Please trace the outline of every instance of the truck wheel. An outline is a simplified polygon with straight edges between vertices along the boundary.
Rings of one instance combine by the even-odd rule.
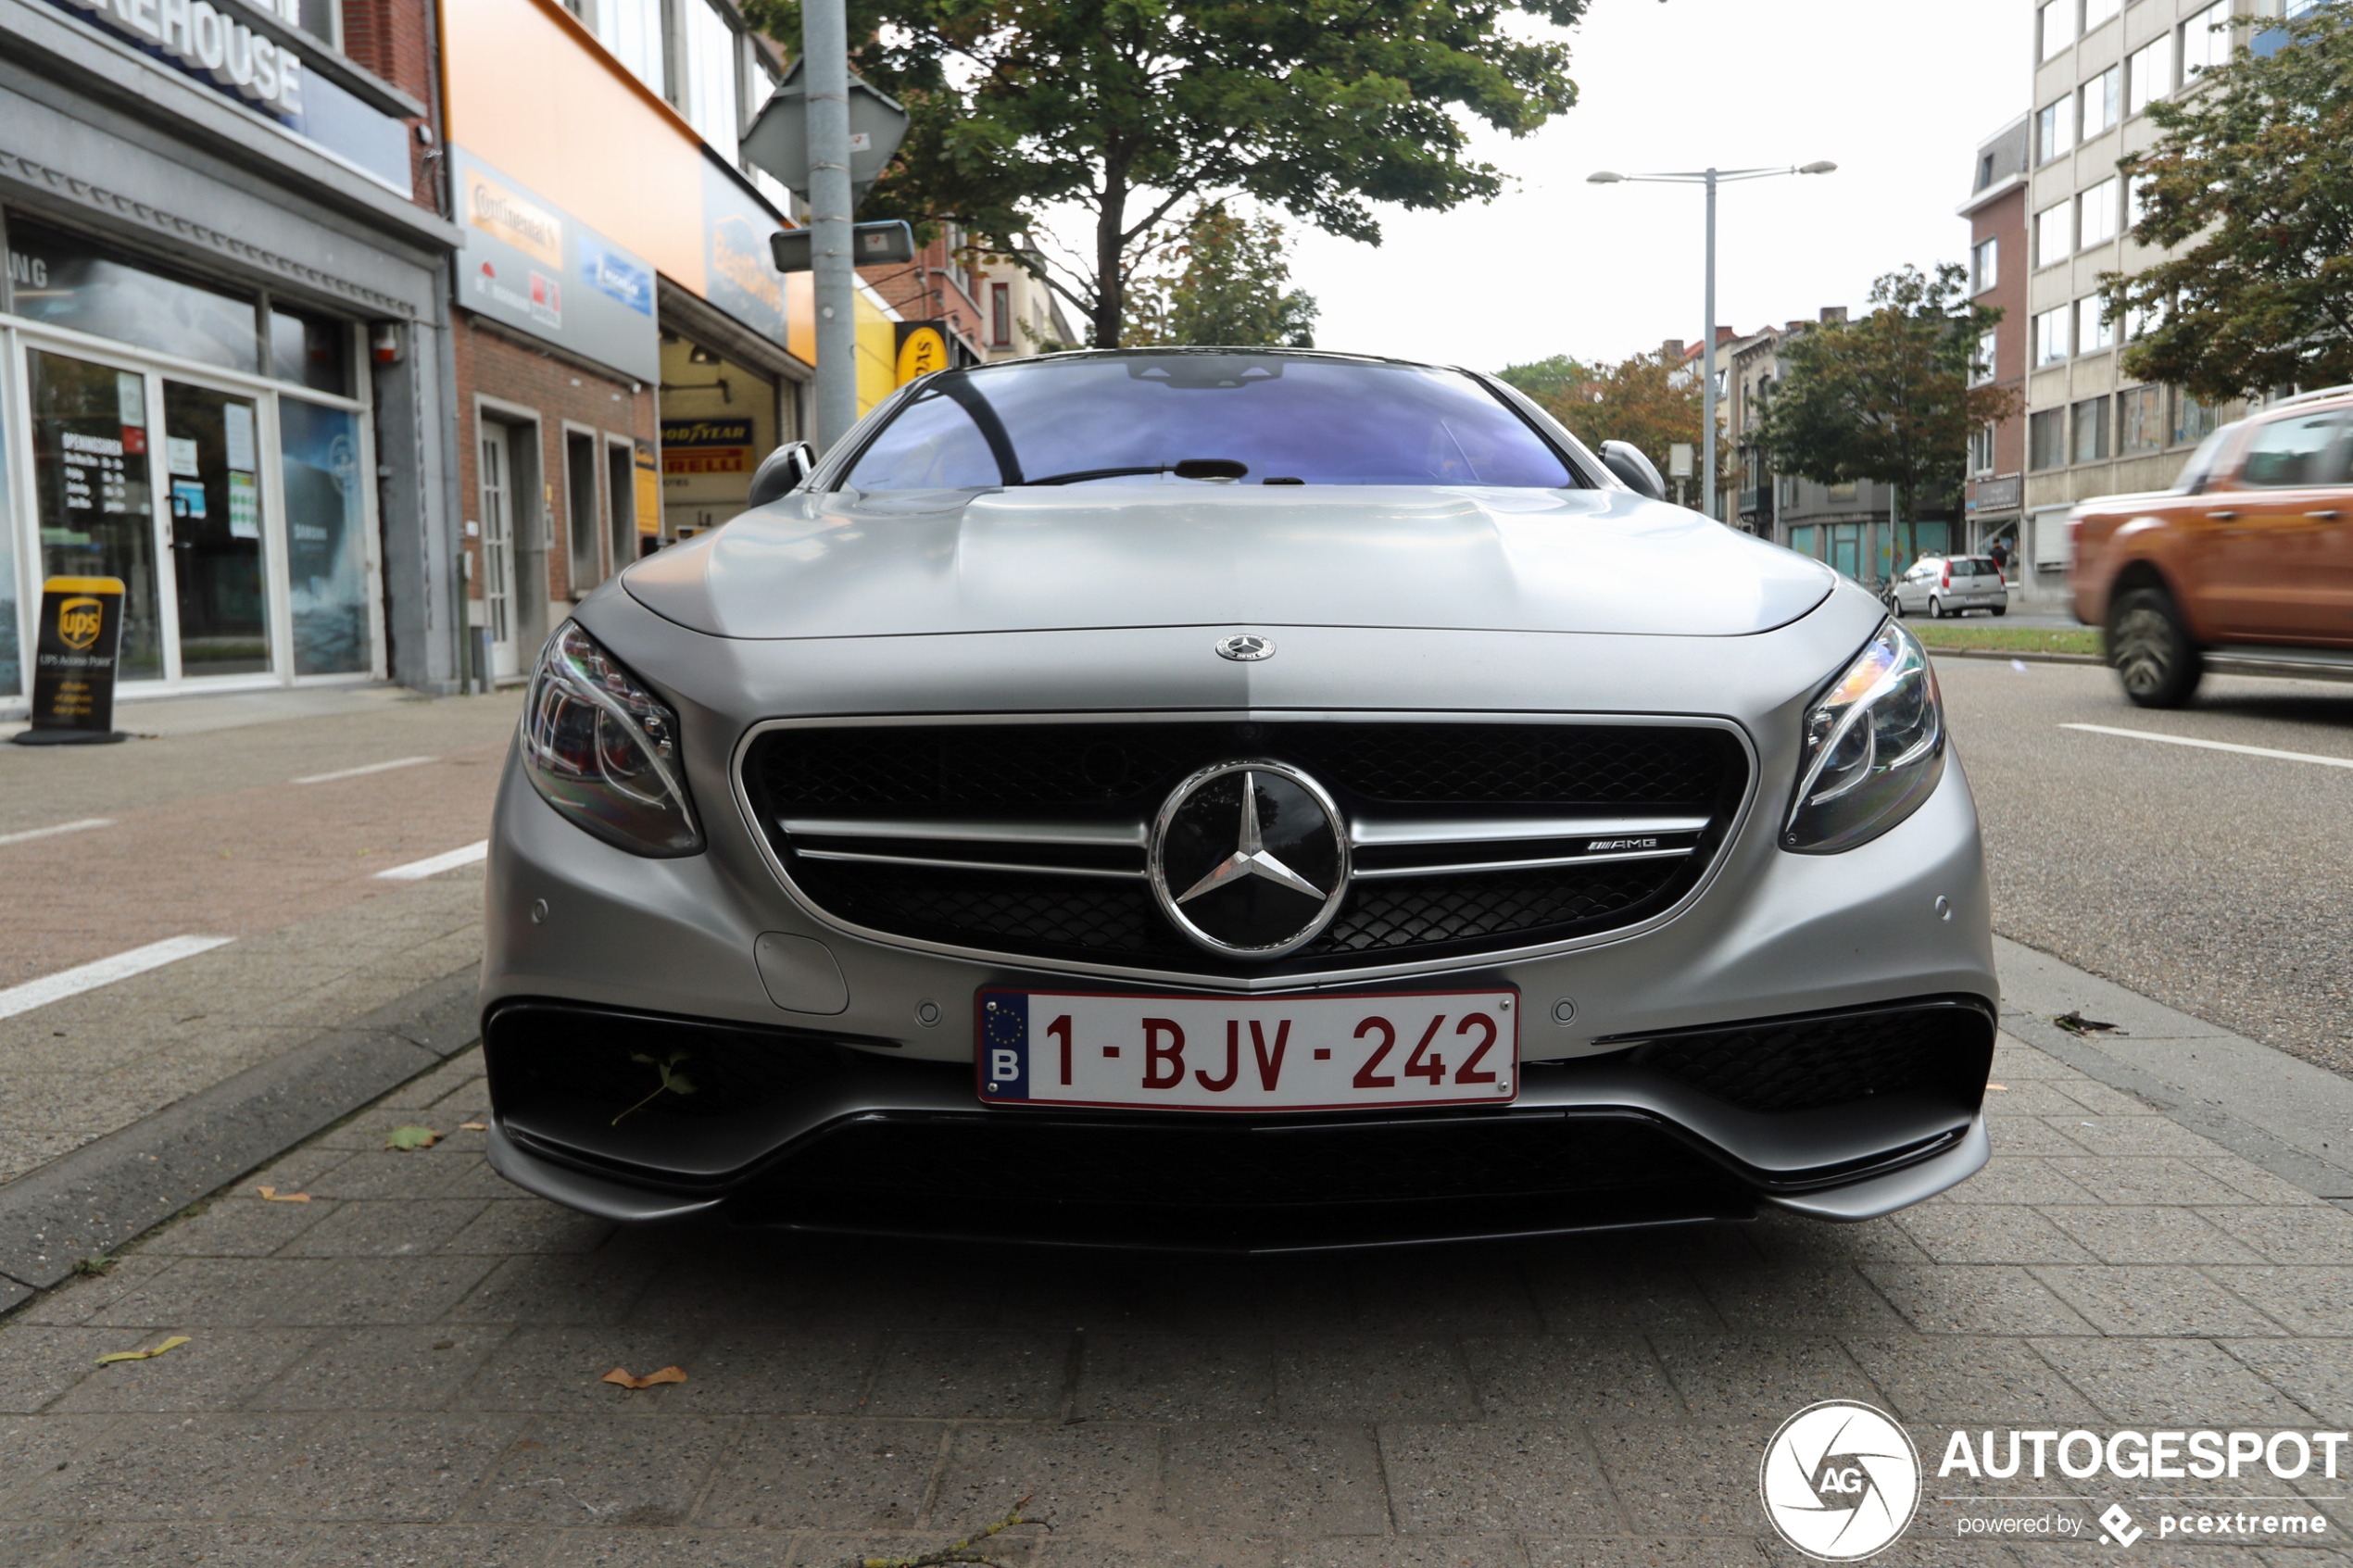
[[[2202,655],[2190,635],[2171,596],[2161,588],[2144,587],[2121,595],[2110,607],[2105,638],[2108,660],[2117,671],[2128,698],[2138,706],[2172,709],[2187,703],[2203,675]]]

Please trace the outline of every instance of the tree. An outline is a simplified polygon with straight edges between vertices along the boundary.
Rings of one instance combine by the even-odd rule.
[[[1970,435],[1979,428],[2015,414],[2020,404],[2016,389],[1971,385],[1981,337],[2001,320],[2001,310],[1970,303],[1965,268],[1948,262],[1928,276],[1910,266],[1877,279],[1870,296],[1875,308],[1859,320],[1813,325],[1785,340],[1780,353],[1787,370],[1772,388],[1755,440],[1773,470],[1830,484],[1870,479],[1896,486],[1899,508],[1915,519],[1957,515]]]
[[[1218,202],[1200,210],[1187,225],[1183,238],[1167,253],[1178,269],[1130,282],[1124,343],[1143,345],[1313,346],[1313,328],[1319,310],[1315,299],[1303,291],[1285,288],[1290,277],[1284,229],[1272,219],[1238,217]]]
[[[1033,270],[1088,319],[1097,347],[1120,345],[1128,280],[1164,236],[1172,212],[1239,192],[1343,237],[1378,244],[1373,202],[1438,212],[1499,194],[1504,175],[1467,155],[1466,119],[1524,136],[1574,104],[1566,44],[1506,23],[1518,12],[1565,29],[1579,19],[1584,0],[849,0],[854,69],[911,110],[910,135],[861,215],[959,224],[985,249],[1037,257]],[[1076,206],[1090,219],[1091,242],[1082,253],[1044,253],[1050,219]],[[799,0],[746,0],[751,24],[783,39],[799,38]]]
[[[1696,463],[1704,425],[1704,389],[1698,370],[1663,348],[1636,355],[1611,366],[1589,367],[1566,355],[1507,369],[1500,375],[1542,406],[1591,448],[1615,439],[1633,445],[1665,471],[1674,445],[1690,445]],[[1669,498],[1696,507],[1703,490],[1696,471],[1682,481],[1668,477]],[[1728,444],[1718,441],[1719,490],[1730,476]]]
[[[1572,356],[1561,354],[1538,361],[1506,366],[1497,376],[1546,408],[1592,378],[1594,372]]]
[[[2148,113],[2162,133],[2153,147],[2119,161],[2125,179],[2139,184],[2143,216],[2131,233],[2143,245],[2179,250],[2134,275],[2102,275],[2107,315],[2140,329],[2121,358],[2125,372],[2145,381],[2177,384],[2215,404],[2272,387],[2333,385],[2353,381],[2353,19],[2342,6],[2323,6],[2284,24],[2287,42],[2269,57],[2243,52],[2204,73],[2198,88],[2180,100],[2154,102]]]

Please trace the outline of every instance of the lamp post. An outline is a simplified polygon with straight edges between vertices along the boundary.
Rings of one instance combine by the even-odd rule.
[[[1703,470],[1703,510],[1711,518],[1715,517],[1717,464],[1716,311],[1716,230],[1717,189],[1719,182],[1795,174],[1806,175],[1829,173],[1838,167],[1833,162],[1823,160],[1799,166],[1720,170],[1713,166],[1703,170],[1626,174],[1604,169],[1589,175],[1590,183],[1659,182],[1705,185],[1705,320],[1703,348],[1704,407],[1702,467]]]

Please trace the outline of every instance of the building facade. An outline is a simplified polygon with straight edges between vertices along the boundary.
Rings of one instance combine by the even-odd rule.
[[[2137,195],[2117,169],[2119,158],[2152,145],[2158,134],[2145,113],[2151,104],[2195,89],[2198,74],[2246,43],[2254,15],[2277,13],[2276,0],[2043,0],[2035,8],[2034,98],[2028,120],[2026,348],[2027,414],[2019,571],[2027,597],[2054,599],[2065,594],[2070,548],[2066,520],[2075,503],[2096,495],[2166,488],[2197,441],[2235,410],[2208,408],[2177,389],[2136,383],[2116,363],[2136,323],[2104,320],[2098,293],[2099,273],[2137,271],[2154,257],[2128,235],[2138,216]]]
[[[1970,223],[1969,286],[1974,303],[2002,310],[2002,318],[1978,345],[1976,382],[2024,394],[2029,341],[2027,213],[2031,119],[2023,116],[1980,144],[1972,169],[1970,194],[1958,210]],[[1964,528],[1955,546],[1972,554],[1986,554],[2001,542],[2009,558],[2008,575],[2017,577],[2023,558],[2020,539],[2026,451],[2026,419],[2022,410],[1980,430],[1972,440],[1964,483]]]
[[[1788,372],[1781,349],[1793,338],[1819,324],[1843,321],[1847,309],[1831,306],[1820,310],[1817,321],[1798,320],[1738,338],[1731,348],[1724,409],[1737,477],[1730,497],[1731,524],[1829,564],[1856,581],[1879,588],[1920,554],[1948,548],[1950,525],[1943,520],[1898,520],[1893,515],[1894,487],[1868,481],[1827,484],[1774,470],[1756,439],[1775,387]]]
[[[121,696],[394,678],[428,691],[455,690],[461,646],[450,439],[450,262],[460,236],[442,212],[433,7],[422,0],[288,0],[120,6],[69,0],[0,0],[0,211],[7,264],[0,287],[0,712],[21,712],[41,583],[47,577],[118,577],[125,584]]]

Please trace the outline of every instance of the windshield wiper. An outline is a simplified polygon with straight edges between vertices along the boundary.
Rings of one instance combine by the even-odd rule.
[[[1248,465],[1238,460],[1215,458],[1183,459],[1173,465],[1130,466],[1074,471],[1022,481],[1026,485],[1052,485],[1116,477],[1139,476],[1172,472],[1178,478],[1193,480],[1239,479],[1245,477],[1249,470]]]

